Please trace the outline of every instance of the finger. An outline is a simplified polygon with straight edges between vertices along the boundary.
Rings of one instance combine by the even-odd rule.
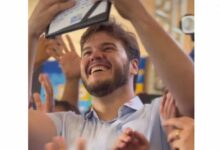
[[[60,44],[58,40],[57,39],[57,38],[53,39],[49,39],[48,41],[48,45],[49,49],[51,47],[59,48],[58,47]]]
[[[119,139],[123,142],[127,143],[131,141],[133,137],[133,130],[132,129],[128,127],[129,128],[125,128],[123,132],[119,137]]]
[[[40,73],[38,79],[40,83],[42,83],[44,79],[43,78],[43,73]]]
[[[55,137],[54,136],[53,140],[57,145],[59,149],[60,150],[67,150],[67,149],[64,138],[59,136]]]
[[[58,56],[63,56],[64,52],[63,54],[63,46],[62,45],[64,44],[62,44],[60,36],[56,37],[55,39],[51,39],[49,40],[47,45],[47,49],[51,49],[54,50],[55,54],[56,52]]]
[[[53,89],[51,84],[48,78],[45,76],[45,80],[42,85],[43,85],[43,86],[45,90],[46,95],[45,106],[47,112],[53,112],[55,103],[53,97]]]
[[[41,34],[39,38],[39,42],[45,40],[46,38],[45,39],[45,34],[43,34],[45,33]]]
[[[163,126],[172,126],[179,129],[183,129],[184,127],[184,122],[180,119],[182,118],[173,118],[166,120],[163,124]]]
[[[47,49],[47,51],[48,55],[54,58],[58,61],[60,61],[60,56],[53,50],[55,49]]]
[[[133,135],[134,134],[130,135],[126,134],[127,133],[123,133],[119,136],[117,145],[122,145],[119,143],[128,143],[132,141]]]
[[[69,51],[62,37],[58,37],[57,40],[59,41],[60,45],[61,46],[65,53],[69,52]]]
[[[174,140],[178,140],[180,138],[180,134],[181,130],[178,129],[175,129],[171,130],[172,131],[168,134],[167,138],[168,142],[173,142]]]
[[[47,75],[42,73],[41,73],[39,77],[40,82],[44,89],[46,94],[46,104],[45,102],[46,108],[51,107],[53,107],[54,102],[53,101],[53,88],[51,83]]]
[[[174,100],[171,94],[170,94],[169,98],[167,104],[168,102],[167,107],[167,115],[168,119],[173,118],[174,117],[172,113],[172,109],[174,106]]]
[[[42,83],[43,88],[44,87],[46,93],[46,97],[47,96],[51,99],[53,99],[53,90],[51,86],[51,84],[46,81]]]
[[[175,104],[175,100],[173,99],[172,98],[172,103],[170,109],[170,118],[178,117],[177,116],[177,109]]]
[[[117,148],[121,149],[125,148],[127,144],[124,142],[119,142]]]
[[[72,41],[70,36],[68,35],[66,35],[67,40],[71,51],[76,52],[75,49],[75,47]]]
[[[76,150],[86,150],[86,142],[84,138],[78,138],[76,142],[76,146],[77,146]]]
[[[44,81],[45,81],[47,86],[50,91],[50,93],[54,94],[53,93],[53,88],[50,80],[47,74],[45,74],[43,75]]]
[[[120,149],[125,147],[127,143],[130,143],[128,142],[132,140],[130,139],[132,138],[128,139],[125,138],[129,137],[124,131],[117,139],[116,143],[113,149],[115,150]]]
[[[181,147],[181,140],[179,139],[180,140],[175,140],[170,143],[170,144],[172,148],[172,149],[177,150],[179,150]]]
[[[47,11],[49,11],[46,13],[51,14],[51,17],[55,16],[57,13],[72,7],[74,6],[76,2],[74,1],[76,0],[68,0],[64,2],[61,2],[64,0],[59,1],[61,0],[54,0],[56,1],[52,4],[54,5],[51,5]]]
[[[123,133],[127,134],[128,135],[132,135],[133,134],[133,130],[130,128],[128,127],[124,129]]]
[[[60,57],[64,55],[63,48],[62,44],[61,46],[60,44],[57,49],[56,47],[56,51],[55,51]]]
[[[33,99],[36,106],[36,109],[40,111],[43,111],[43,105],[41,100],[40,95],[39,93],[34,93],[33,95]]]
[[[143,145],[149,146],[149,142],[148,141],[143,134],[140,133],[136,131],[134,131],[134,136],[138,141],[140,144],[145,144]]]
[[[167,93],[164,100],[165,101],[164,104],[164,118],[165,120],[168,119],[168,111],[169,97]]]
[[[55,52],[53,53],[56,53],[57,56],[62,56],[63,54],[63,50],[62,52],[63,46],[59,43],[61,43],[57,37],[54,41],[54,39],[48,41],[48,44],[47,49],[51,49]]]
[[[49,142],[51,143],[47,143],[44,148],[46,150],[60,150],[56,148],[54,144],[55,143]]]
[[[62,37],[61,36],[57,36],[56,38],[56,42],[57,42],[59,47],[57,51],[58,52],[60,56],[63,56],[67,51],[68,53],[68,48],[66,46],[65,42],[64,42]],[[65,52],[65,53],[64,54],[64,52]]]
[[[39,76],[39,80],[46,92],[47,94],[48,92],[51,96],[51,94],[53,90],[52,91],[52,86],[48,77],[45,73],[41,73]]]

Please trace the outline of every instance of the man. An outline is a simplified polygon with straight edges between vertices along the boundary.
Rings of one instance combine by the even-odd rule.
[[[119,135],[128,127],[141,133],[149,140],[150,149],[164,150],[169,148],[164,134],[161,125],[159,113],[159,106],[160,102],[156,100],[150,105],[143,105],[138,97],[135,97],[133,86],[134,77],[138,71],[138,59],[139,55],[138,48],[134,39],[132,35],[126,32],[119,26],[112,22],[90,27],[82,37],[81,44],[82,51],[81,64],[81,76],[86,87],[93,96],[92,109],[84,118],[73,113],[68,113],[50,114],[46,115],[39,112],[29,111],[29,149],[42,149],[44,144],[52,140],[52,136],[63,135],[70,150],[74,147],[74,140],[80,137],[86,138],[87,144],[89,149],[111,149]],[[139,1],[127,0],[114,0],[114,5],[120,14],[131,22],[137,31],[155,66],[160,76],[168,88],[178,100],[176,103],[181,114],[192,116],[194,104],[194,76],[193,65],[189,58],[185,55],[177,45],[148,13]],[[73,4],[68,1],[62,2],[62,0],[48,0],[44,2],[41,0],[29,22],[29,64],[34,60],[34,45],[37,41],[39,34],[45,30],[52,17],[62,9],[66,9]],[[44,13],[50,8],[54,8],[54,5],[59,5],[58,10],[54,9],[48,13]],[[30,65],[30,75],[32,70],[32,65]],[[44,18],[37,18],[38,14]],[[41,126],[37,125],[37,122],[41,122]],[[43,19],[47,22],[40,23]]]

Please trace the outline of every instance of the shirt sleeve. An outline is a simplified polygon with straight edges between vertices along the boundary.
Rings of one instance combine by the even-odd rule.
[[[62,132],[64,117],[64,116],[66,112],[55,112],[53,113],[47,113],[47,114],[49,117],[53,122],[55,126],[57,131],[57,135],[61,136]]]
[[[168,142],[167,141],[167,137],[162,125],[162,121],[160,115],[160,109],[161,97],[154,99],[152,103],[152,120],[153,118],[151,126],[152,134],[153,135],[151,138],[153,145],[156,145],[156,143],[158,147],[156,148],[155,146],[153,149],[170,150],[170,147]],[[159,142],[160,144],[157,143]]]

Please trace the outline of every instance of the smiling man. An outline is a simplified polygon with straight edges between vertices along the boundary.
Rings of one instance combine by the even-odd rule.
[[[97,97],[102,97],[112,93],[115,90],[123,86],[128,83],[129,62],[125,49],[123,45],[122,40],[115,39],[109,32],[105,31],[103,32],[99,31],[98,33],[91,35],[89,33],[92,29],[97,31],[97,29],[94,29],[95,27],[91,27],[84,35],[83,39],[85,42],[81,42],[82,50],[82,66],[81,64],[82,76],[83,82],[89,92],[93,95]],[[110,25],[105,29],[110,28],[107,30],[115,30]],[[95,26],[98,28],[105,26]],[[132,43],[137,43],[133,37],[134,42]],[[137,67],[137,61],[136,64]]]
[[[95,25],[88,28],[81,38],[81,77],[86,88],[93,95],[92,108],[84,117],[71,112],[45,114],[34,111],[29,111],[29,149],[34,149],[38,150],[43,148],[44,144],[50,141],[55,135],[62,135],[67,143],[68,149],[73,149],[75,140],[80,137],[86,138],[88,149],[94,150],[99,149],[103,150],[108,149],[112,149],[118,136],[128,127],[143,134],[148,139],[151,150],[168,150],[169,146],[162,127],[159,112],[160,99],[155,100],[150,104],[143,105],[140,99],[134,94],[134,78],[138,71],[138,63],[140,55],[136,40],[132,33],[126,31],[119,25],[112,21]],[[137,31],[157,70],[160,76],[168,88],[174,95],[177,106],[181,114],[191,116],[193,115],[194,101],[194,76],[193,65],[189,58],[185,55],[173,40],[169,36],[148,13],[139,1],[129,0],[114,0],[114,4],[120,14],[131,22]],[[34,57],[34,45],[37,41],[39,30],[47,27],[42,23],[38,30],[29,26],[29,52],[30,50],[29,60]],[[42,0],[41,5],[36,8],[38,10],[42,7],[45,8],[50,2],[53,6],[55,1],[50,0],[46,3]],[[31,18],[28,24],[40,23],[39,18]],[[44,13],[44,17],[50,16],[54,13]],[[36,11],[35,16],[44,12],[42,11]],[[56,0],[57,3],[67,3],[60,0]],[[41,126],[36,124],[40,122]]]
[[[140,57],[140,53],[138,47],[137,41],[132,33],[124,31],[121,27],[114,22],[109,22],[90,27],[83,35],[81,41],[82,52],[81,73],[81,77],[86,88],[94,97],[93,104],[93,108],[102,120],[111,120],[117,117],[118,113],[118,109],[126,102],[131,99],[135,96],[133,88],[134,78],[138,71],[138,62]]]

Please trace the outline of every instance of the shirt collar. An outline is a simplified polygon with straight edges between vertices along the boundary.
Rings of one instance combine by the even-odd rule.
[[[135,110],[138,110],[142,108],[143,107],[143,103],[142,102],[138,96],[136,96],[130,100],[123,105],[124,106],[126,106]]]
[[[131,99],[122,106],[118,111],[119,112],[123,110],[123,109],[127,107],[128,108],[130,108],[136,111],[142,108],[143,107],[143,103],[142,102],[138,96],[135,96],[135,97]],[[89,111],[86,113],[85,114],[85,118],[89,119],[93,118],[93,117],[98,119],[99,121],[99,119],[96,112],[95,111],[92,107],[91,107]]]

